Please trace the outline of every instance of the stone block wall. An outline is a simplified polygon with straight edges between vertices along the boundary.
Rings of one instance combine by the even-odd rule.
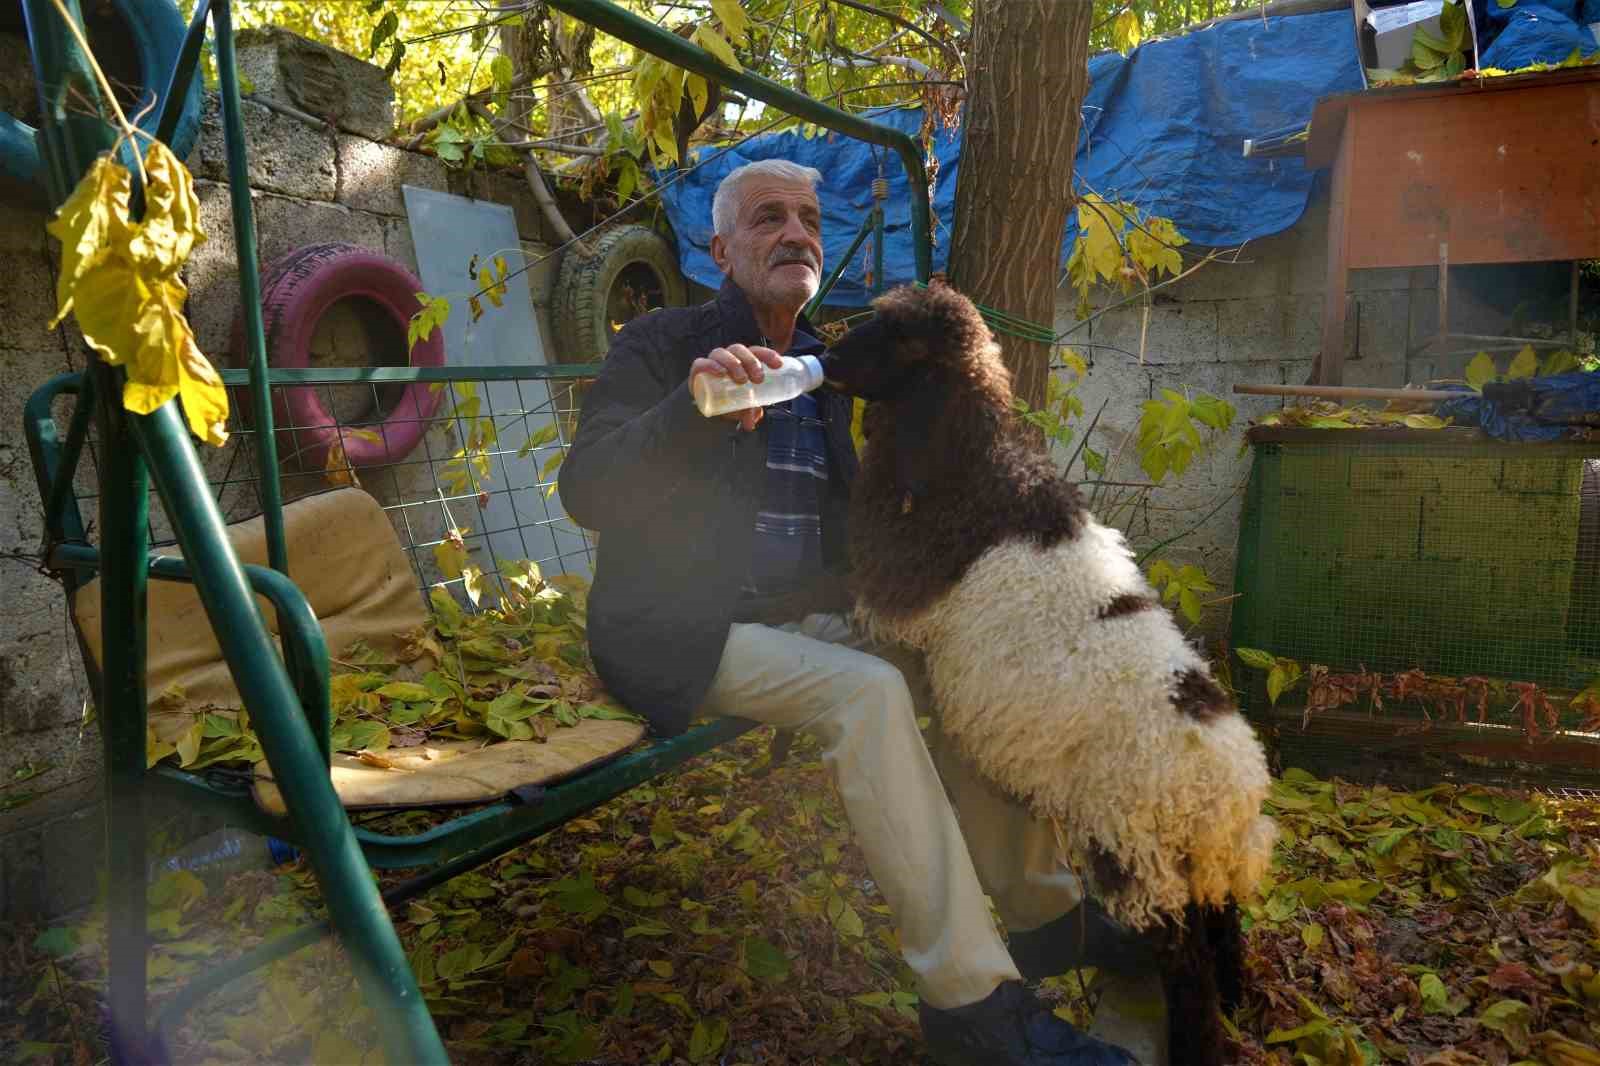
[[[1302,219],[1287,231],[1254,242],[1155,294],[1146,326],[1142,302],[1134,301],[1074,330],[1064,341],[1077,344],[1090,369],[1079,391],[1088,420],[1106,403],[1091,445],[1116,460],[1103,477],[1121,482],[1149,482],[1137,459],[1137,429],[1144,399],[1159,398],[1163,389],[1190,394],[1206,392],[1232,402],[1239,413],[1235,429],[1189,469],[1149,493],[1121,524],[1138,550],[1181,536],[1164,552],[1176,562],[1201,565],[1218,588],[1200,629],[1211,637],[1226,634],[1240,509],[1251,457],[1240,449],[1244,426],[1283,404],[1278,398],[1232,394],[1234,384],[1301,384],[1307,382],[1319,344],[1326,271],[1327,199],[1316,194]],[[1470,355],[1410,354],[1438,330],[1437,269],[1353,271],[1347,297],[1345,384],[1393,387],[1461,375]],[[1567,264],[1544,266],[1456,267],[1451,272],[1450,325],[1455,332],[1499,334],[1528,322],[1566,323]],[[1059,334],[1075,324],[1075,295],[1063,289],[1054,325]],[[1101,293],[1097,307],[1113,303],[1117,297]],[[1139,358],[1141,328],[1145,330],[1144,358]]]

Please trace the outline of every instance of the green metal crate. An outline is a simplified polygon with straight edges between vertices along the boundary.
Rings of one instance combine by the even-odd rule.
[[[1532,684],[1553,695],[1576,693],[1600,676],[1600,498],[1590,488],[1600,482],[1588,462],[1600,455],[1600,443],[1514,444],[1490,440],[1473,430],[1314,430],[1260,427],[1249,434],[1254,460],[1240,531],[1231,640],[1234,647],[1253,648],[1337,673],[1424,671],[1427,675]],[[1494,700],[1484,722],[1447,720],[1416,700],[1386,700],[1380,711],[1367,701],[1307,716],[1305,686],[1270,703],[1263,673],[1236,661],[1233,667],[1247,713],[1271,727],[1289,749],[1323,748],[1312,761],[1348,776],[1373,777],[1399,752],[1472,756],[1456,763],[1486,770],[1489,763],[1519,764],[1521,770],[1475,774],[1481,777],[1575,774],[1589,784],[1600,766],[1592,744],[1571,732],[1571,714],[1539,745],[1523,739],[1515,700]],[[1406,767],[1436,777],[1450,759],[1436,765]]]

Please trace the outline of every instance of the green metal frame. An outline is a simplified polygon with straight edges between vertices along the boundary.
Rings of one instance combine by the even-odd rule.
[[[240,565],[175,402],[147,415],[131,415],[119,403],[126,374],[97,360],[85,373],[58,376],[35,392],[24,409],[25,429],[45,511],[47,559],[71,593],[98,573],[104,652],[93,681],[104,750],[108,884],[108,991],[113,1059],[134,1062],[163,1058],[161,1036],[197,1001],[229,980],[336,931],[378,1019],[389,1061],[437,1064],[448,1060],[385,907],[462,873],[754,727],[744,720],[713,720],[550,789],[536,803],[493,803],[425,833],[396,837],[353,827],[329,780],[328,651],[307,599],[289,579],[270,391],[274,386],[403,381],[574,380],[594,376],[597,366],[270,371],[263,332],[260,278],[229,0],[199,0],[171,82],[157,136],[170,137],[184,93],[194,77],[208,24],[213,29],[249,370],[224,372],[225,383],[249,387],[270,566]],[[150,1026],[146,981],[145,808],[155,793],[169,792],[236,825],[292,841],[304,850],[328,907],[329,920],[256,949],[183,988]],[[290,812],[285,820],[262,814],[244,788],[168,767],[146,771],[146,586],[150,579],[194,584]],[[910,137],[816,102],[765,78],[728,69],[702,49],[602,0],[550,0],[553,6],[667,60],[812,122],[896,151],[910,178],[917,279],[927,282],[931,257],[930,217],[921,150]],[[95,114],[101,97],[86,59],[50,0],[24,0],[23,9],[42,107],[39,138],[52,204],[62,203],[97,156],[115,147],[114,132]],[[72,485],[92,421],[101,452],[97,547],[90,545]],[[172,523],[183,559],[150,556],[148,509],[152,482]],[[425,867],[434,868],[380,895],[369,869]],[[876,204],[849,255],[873,232],[880,287],[884,211]],[[258,593],[273,606],[284,644],[281,658],[255,603]],[[52,409],[66,398],[75,403],[63,438]],[[79,0],[64,0],[70,16],[82,26]]]

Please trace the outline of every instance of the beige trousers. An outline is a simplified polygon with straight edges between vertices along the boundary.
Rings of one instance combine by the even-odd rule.
[[[916,660],[899,652],[868,653],[869,644],[839,615],[815,614],[800,622],[777,627],[736,623],[730,633],[721,664],[701,709],[704,713],[743,717],[787,729],[805,729],[817,736],[843,799],[856,841],[896,920],[906,960],[919,979],[921,998],[931,1006],[946,1009],[976,1002],[1019,974],[991,918],[985,891],[992,895],[1001,919],[1012,932],[1033,929],[1073,909],[1082,897],[1078,879],[1057,861],[1053,829],[975,778],[958,759],[941,757],[944,785],[917,726],[912,688],[925,689]]]

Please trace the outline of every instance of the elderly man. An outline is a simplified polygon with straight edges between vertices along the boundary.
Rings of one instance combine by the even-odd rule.
[[[919,978],[922,1028],[932,1058],[947,1066],[1107,1064],[1131,1061],[1123,1051],[1088,1037],[1054,1016],[1024,983],[1083,964],[1124,968],[1138,959],[1101,913],[1080,906],[1079,883],[1057,860],[1053,833],[954,765],[946,766],[943,785],[919,732],[908,677],[852,632],[844,617],[848,488],[857,466],[849,431],[849,400],[826,390],[775,406],[707,419],[691,403],[690,380],[702,373],[759,381],[780,355],[820,352],[823,346],[800,311],[819,289],[822,267],[818,171],[771,159],[743,166],[726,176],[714,198],[712,256],[727,277],[715,300],[695,308],[658,310],[629,322],[613,339],[604,371],[586,398],[575,442],[560,474],[560,495],[574,520],[602,534],[587,623],[592,656],[606,685],[668,735],[681,732],[696,714],[739,716],[817,735],[866,861],[896,920],[906,961]],[[990,917],[986,886],[1012,936],[1010,952]]]

